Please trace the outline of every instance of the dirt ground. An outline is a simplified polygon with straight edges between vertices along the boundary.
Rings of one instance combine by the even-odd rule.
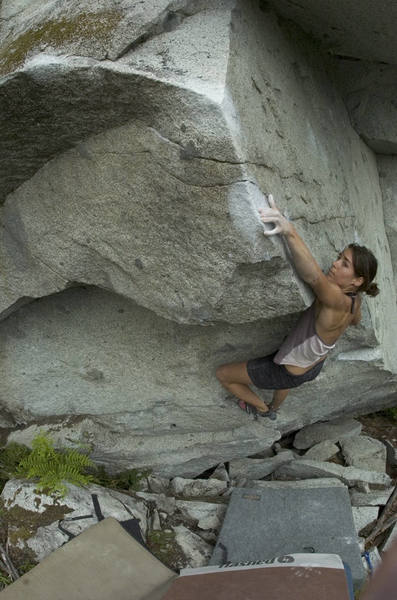
[[[363,426],[363,430],[362,433],[383,441],[388,440],[395,446],[397,446],[397,421],[384,416],[380,413],[358,417],[357,420],[361,422]]]

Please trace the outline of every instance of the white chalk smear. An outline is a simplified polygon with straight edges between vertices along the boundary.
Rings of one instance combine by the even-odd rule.
[[[338,354],[337,360],[360,361],[372,362],[383,358],[382,348],[379,346],[375,348],[362,348]]]

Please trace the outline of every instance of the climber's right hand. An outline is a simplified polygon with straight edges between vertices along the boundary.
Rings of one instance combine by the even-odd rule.
[[[275,227],[269,230],[264,228],[264,235],[268,236],[278,234],[288,235],[293,229],[292,225],[287,218],[283,216],[277,207],[271,194],[269,194],[267,198],[268,199],[269,207],[259,209],[260,218],[263,223],[274,223]]]

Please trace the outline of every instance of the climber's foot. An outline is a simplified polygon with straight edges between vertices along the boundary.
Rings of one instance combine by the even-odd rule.
[[[273,410],[269,409],[268,411],[260,411],[256,409],[256,413],[257,417],[261,417],[268,418],[273,421],[277,419],[277,412]]]

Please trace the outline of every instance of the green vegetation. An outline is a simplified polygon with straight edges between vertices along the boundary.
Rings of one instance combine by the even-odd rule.
[[[88,456],[74,449],[55,450],[52,438],[46,433],[41,431],[32,441],[32,449],[14,442],[0,450],[0,481],[3,487],[7,480],[14,477],[37,480],[36,488],[38,495],[33,499],[37,509],[43,501],[39,494],[41,491],[56,496],[58,500],[67,494],[66,481],[78,485],[85,485],[94,482],[105,487],[123,490],[139,490],[144,479],[149,475],[150,470],[130,469],[115,475],[108,475],[103,467],[97,468]],[[5,534],[2,530],[5,522],[9,540],[14,550],[20,541],[29,539],[40,526],[44,526],[62,518],[73,509],[57,501],[52,505],[44,505],[44,513],[25,509],[18,505],[8,508],[0,498],[0,538]],[[21,575],[35,566],[34,554],[25,547],[20,556],[14,557],[18,570]],[[163,536],[162,532],[156,532],[152,544],[162,552],[173,554],[172,550],[174,533]],[[0,591],[11,582],[4,572],[0,571]]]
[[[18,566],[18,571],[20,575],[21,576],[26,573],[33,569],[36,565],[36,563],[25,561],[24,563]]]
[[[124,471],[112,476],[107,473],[103,467],[99,467],[97,471],[94,481],[101,486],[114,489],[140,491],[142,485],[142,481],[150,474],[150,470],[146,470],[132,469]]]
[[[396,421],[397,423],[397,407],[393,407],[391,408],[387,408],[380,412],[380,414],[393,421]]]
[[[366,584],[364,584],[358,589],[354,590],[354,598],[355,600],[359,600],[362,595],[364,592],[366,588]]]
[[[6,576],[1,573],[0,574],[0,584],[4,586],[11,584],[12,582],[10,578]]]
[[[32,449],[20,444],[12,442],[0,451],[0,492],[8,480],[13,477],[38,480],[37,490],[64,497],[67,491],[63,481],[83,486],[91,483],[95,483],[104,487],[121,490],[138,491],[142,488],[142,482],[147,478],[151,471],[146,469],[131,469],[112,475],[108,474],[102,466],[98,468],[88,456],[74,449],[65,450],[55,450],[53,441],[48,434],[41,432],[32,440]]]
[[[7,446],[0,450],[0,492],[1,492],[7,480],[11,478],[16,471],[20,462],[30,454],[31,450],[23,445],[12,442]]]
[[[55,450],[52,439],[45,433],[41,433],[36,436],[32,442],[32,451],[20,461],[14,473],[16,477],[38,480],[37,490],[64,497],[67,492],[67,488],[63,481],[78,485],[86,485],[92,482],[94,477],[83,472],[88,468],[95,466],[89,457],[73,449],[67,450]]]
[[[147,543],[149,550],[167,566],[172,569],[178,568],[179,561],[183,558],[181,551],[176,541],[176,537],[174,531],[154,530],[147,533]]]
[[[26,31],[8,45],[0,50],[0,75],[8,74],[23,64],[29,52],[47,45],[54,48],[58,48],[70,43],[86,39],[95,41],[105,44],[111,39],[112,32],[117,26],[122,18],[122,12],[115,10],[108,10],[95,13],[81,13],[69,19],[65,17],[58,20],[49,20]]]

